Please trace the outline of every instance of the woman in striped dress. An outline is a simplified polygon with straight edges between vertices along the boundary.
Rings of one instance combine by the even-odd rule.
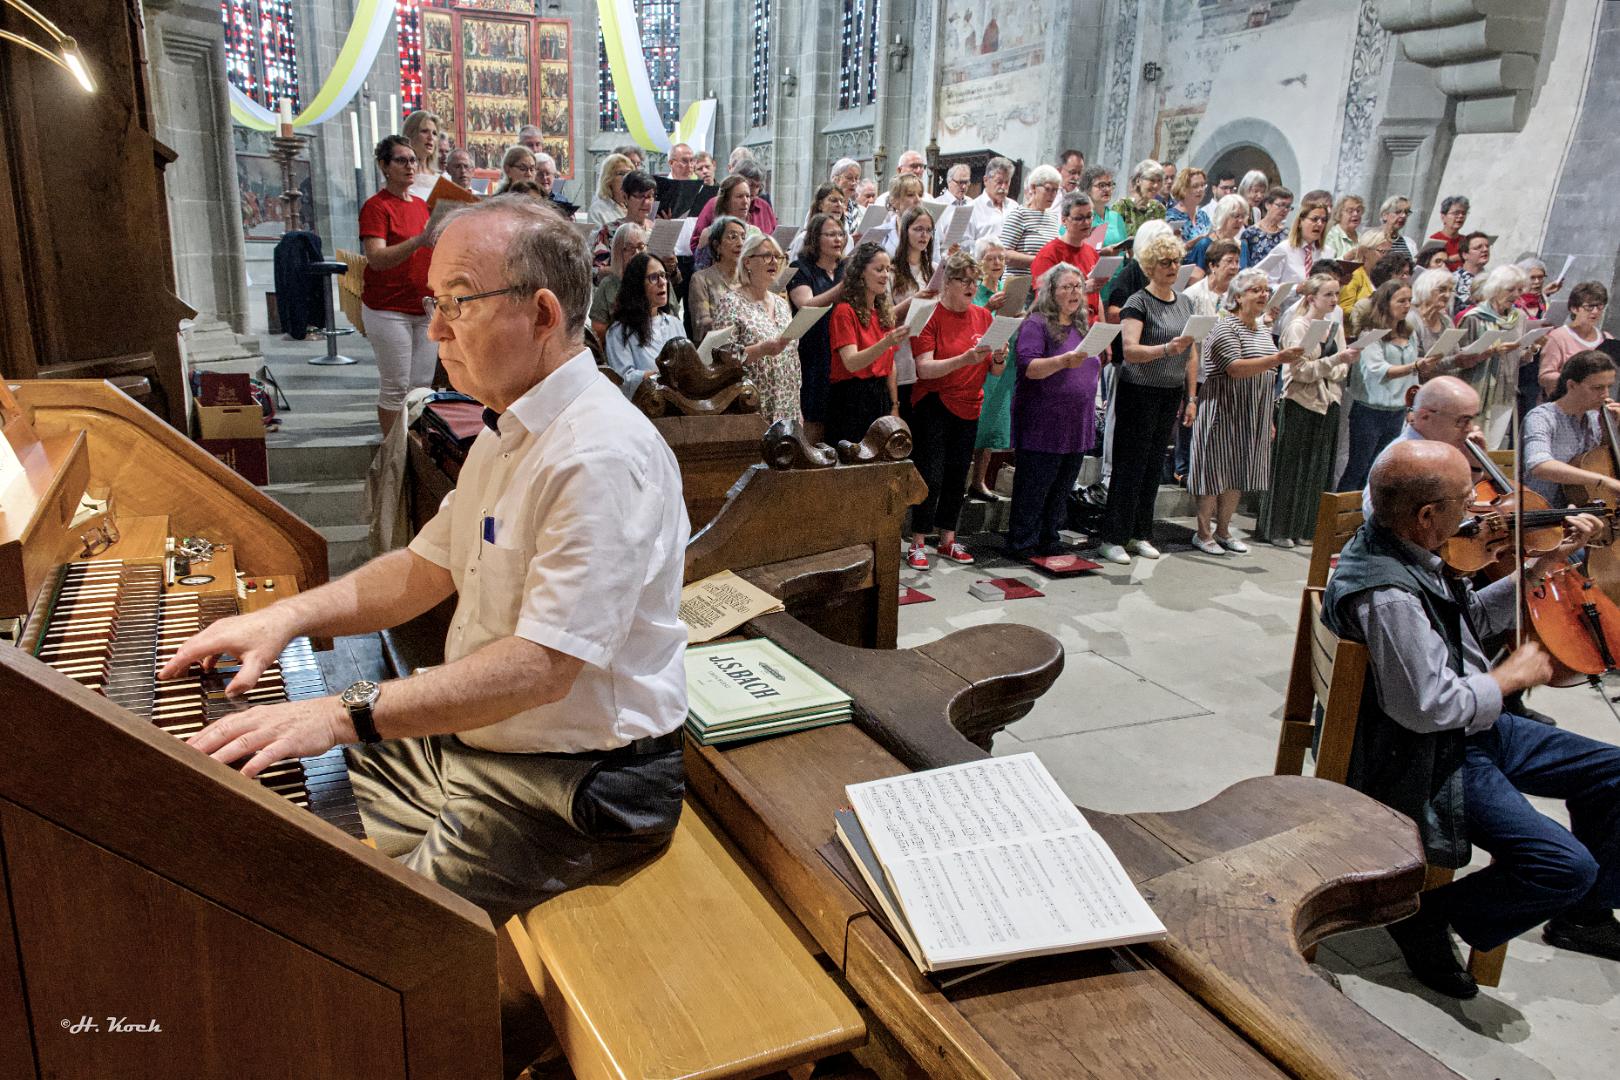
[[[1057,236],[1061,224],[1053,206],[1061,186],[1061,175],[1051,165],[1040,165],[1030,172],[1023,192],[1024,204],[1009,211],[1002,220],[998,240],[1005,251],[1007,277],[1027,276],[1036,257],[1044,246]]]
[[[1230,535],[1230,521],[1243,492],[1266,490],[1270,474],[1271,423],[1276,383],[1269,373],[1284,365],[1298,364],[1304,353],[1297,347],[1279,351],[1260,319],[1271,292],[1265,272],[1253,267],[1238,274],[1231,284],[1222,318],[1205,340],[1201,353],[1195,423],[1187,488],[1197,499],[1198,528],[1192,544],[1210,555],[1247,552],[1247,545]]]

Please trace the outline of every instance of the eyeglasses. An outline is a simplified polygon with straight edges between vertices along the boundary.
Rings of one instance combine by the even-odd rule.
[[[646,274],[645,281],[650,284],[659,284],[666,283],[668,279],[668,275],[663,273]]]
[[[389,159],[390,164],[415,166],[419,163],[415,155],[407,157],[396,156]]]
[[[514,164],[506,167],[510,171],[514,171],[531,175],[536,174],[538,166],[532,162],[528,164]]]
[[[1180,260],[1172,258],[1162,258],[1154,261],[1153,265],[1158,268],[1175,268],[1181,265]]]
[[[1115,184],[1113,180],[1099,180],[1093,183],[1093,187],[1100,189],[1110,189],[1114,188]]]
[[[1583,303],[1576,306],[1574,310],[1581,311],[1602,311],[1605,305],[1598,303]]]
[[[516,295],[522,291],[512,285],[503,288],[462,296],[434,296],[424,297],[422,302],[424,311],[430,317],[436,312],[446,321],[454,321],[461,317],[463,305],[480,299],[511,294]]]
[[[782,262],[783,256],[772,252],[756,252],[748,258],[755,259],[763,259],[769,262]]]

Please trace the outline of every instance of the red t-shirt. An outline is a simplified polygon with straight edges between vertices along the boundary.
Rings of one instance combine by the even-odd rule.
[[[1044,245],[1036,255],[1031,268],[1032,281],[1036,287],[1046,272],[1059,263],[1067,263],[1077,268],[1088,277],[1100,258],[1096,249],[1087,244],[1077,246],[1067,243],[1060,235]],[[1100,293],[1092,292],[1087,296],[1088,310],[1093,313],[1099,313],[1103,310]]]
[[[953,312],[942,305],[936,307],[922,331],[911,342],[914,355],[930,353],[937,359],[945,359],[961,355],[973,346],[990,326],[993,316],[987,309],[971,305],[963,312]],[[982,362],[963,366],[934,379],[920,379],[913,385],[911,401],[914,406],[930,393],[937,393],[945,406],[953,415],[966,420],[978,419],[982,408],[984,381],[991,363],[987,359]]]
[[[884,329],[874,313],[867,324],[860,323],[853,308],[848,302],[840,302],[828,316],[830,322],[829,335],[832,352],[830,368],[830,381],[835,383],[857,378],[885,378],[892,372],[895,347],[888,348],[869,366],[861,371],[851,372],[840,359],[839,352],[843,346],[852,345],[859,351],[863,351],[878,343],[889,331]]]
[[[1449,237],[1442,232],[1438,232],[1429,236],[1430,240],[1442,241],[1446,248],[1446,265],[1449,270],[1455,271],[1461,267],[1461,242],[1463,234]]]
[[[422,247],[413,252],[409,259],[389,270],[377,270],[368,265],[365,270],[362,300],[364,305],[378,311],[393,311],[416,315],[424,314],[422,299],[429,295],[428,272],[432,254],[432,248]],[[381,238],[386,246],[393,246],[418,235],[424,230],[431,215],[426,202],[413,196],[401,198],[384,189],[363,203],[359,217],[359,236]]]

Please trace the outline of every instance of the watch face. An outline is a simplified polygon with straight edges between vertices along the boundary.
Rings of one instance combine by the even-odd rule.
[[[347,706],[358,706],[368,704],[375,700],[379,692],[379,686],[376,682],[362,680],[351,685],[340,695],[340,701]]]

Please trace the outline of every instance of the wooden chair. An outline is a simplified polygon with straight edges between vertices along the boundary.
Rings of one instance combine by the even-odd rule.
[[[1312,745],[1315,705],[1320,702],[1322,709],[1320,736],[1317,741],[1314,776],[1343,785],[1347,776],[1367,672],[1367,649],[1358,643],[1339,638],[1321,622],[1323,593],[1332,558],[1361,524],[1360,492],[1324,493],[1320,503],[1311,566],[1303,593],[1293,664],[1285,700],[1283,730],[1280,734],[1276,774],[1302,774],[1305,750]],[[1471,950],[1468,967],[1478,984],[1498,986],[1507,948],[1505,944],[1489,951]],[[1454,871],[1430,866],[1426,872],[1425,889],[1451,881]]]
[[[338,280],[338,296],[340,308],[344,315],[362,336],[366,335],[361,307],[364,284],[364,273],[367,263],[365,255],[338,247],[335,252],[336,259],[346,264],[348,269]]]

